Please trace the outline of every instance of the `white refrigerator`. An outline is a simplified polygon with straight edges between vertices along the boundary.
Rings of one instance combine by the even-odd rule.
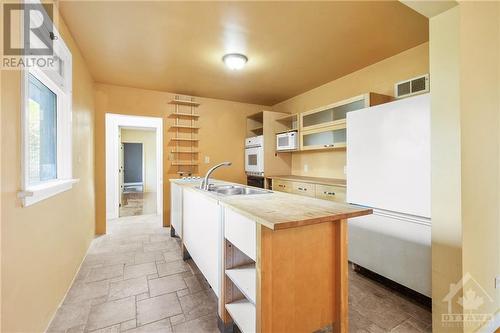
[[[431,296],[431,231],[430,208],[430,94],[425,94],[359,110],[347,114],[347,202],[373,208],[374,214],[349,220],[349,260],[359,265],[429,297]]]

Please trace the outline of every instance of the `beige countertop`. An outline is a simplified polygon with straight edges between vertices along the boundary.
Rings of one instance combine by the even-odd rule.
[[[289,181],[295,181],[307,183],[310,183],[326,185],[330,185],[346,187],[346,180],[342,179],[329,178],[313,177],[302,176],[290,175],[280,175],[276,176],[269,176],[265,178],[276,179],[277,179]]]
[[[292,194],[271,191],[267,194],[245,195],[222,195],[197,189],[199,182],[186,182],[179,179],[170,179],[170,181],[191,190],[199,192],[211,198],[241,214],[273,230],[285,229],[326,222],[331,222],[343,219],[371,214],[373,210],[362,207],[318,199]],[[210,183],[221,184],[234,184],[215,180]]]

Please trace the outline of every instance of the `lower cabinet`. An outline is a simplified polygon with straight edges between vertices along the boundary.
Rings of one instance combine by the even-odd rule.
[[[294,181],[288,181],[277,179],[272,179],[272,190],[277,191],[291,193],[312,197],[320,199],[346,203],[346,188],[342,186],[328,185],[309,183]]]
[[[198,267],[205,277],[217,296],[220,297],[220,280],[219,276],[220,272],[220,253],[221,231],[221,207],[216,200],[209,197],[205,194],[190,190],[185,190],[183,193],[183,244]]]
[[[346,232],[346,220],[278,230],[272,230],[259,224],[228,207],[224,207],[223,235],[223,266],[221,270],[221,295],[219,299],[219,315],[225,327],[230,327],[234,322],[242,333],[291,332],[306,332],[329,331],[347,333],[346,317],[347,299],[347,259],[343,245]],[[345,257],[345,263],[336,256]],[[332,303],[332,297],[339,300]]]
[[[315,184],[307,183],[293,182],[292,185],[292,193],[311,197],[315,197]]]

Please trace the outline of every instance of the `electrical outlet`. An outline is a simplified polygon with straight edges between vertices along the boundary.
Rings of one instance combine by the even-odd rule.
[[[308,164],[304,164],[304,172],[307,173],[308,171]]]
[[[209,164],[210,162],[210,157],[209,156],[205,156],[204,158],[204,162],[205,164]]]
[[[500,276],[497,276],[495,279],[495,287],[496,289],[500,289]]]

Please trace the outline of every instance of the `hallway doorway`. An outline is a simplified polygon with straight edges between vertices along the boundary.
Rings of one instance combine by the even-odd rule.
[[[108,221],[122,217],[142,215],[162,215],[163,209],[163,151],[162,118],[106,114],[106,213]]]
[[[120,145],[120,192],[119,217],[142,215],[156,213],[157,180],[156,141],[156,129],[139,129],[123,127],[120,130],[121,147]]]

